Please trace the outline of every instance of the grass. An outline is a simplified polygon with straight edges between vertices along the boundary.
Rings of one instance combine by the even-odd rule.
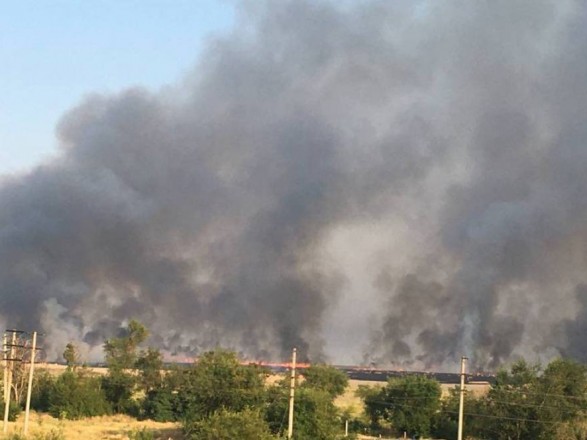
[[[362,399],[355,394],[359,387],[359,386],[378,387],[380,388],[385,386],[386,382],[374,381],[367,381],[349,380],[349,384],[344,394],[336,398],[335,405],[342,410],[348,410],[354,416],[359,416],[363,409]],[[489,384],[480,383],[478,384],[467,384],[467,389],[471,391],[474,396],[478,397],[487,393],[490,387]],[[442,394],[444,396],[448,396],[449,390],[455,387],[455,385],[449,384],[441,384]]]
[[[46,414],[40,414],[32,412],[29,424],[29,435],[26,440],[75,440],[79,439],[88,440],[178,440],[183,439],[179,425],[175,423],[161,423],[148,420],[140,421],[128,416],[120,415],[96,417],[73,421],[56,419]],[[26,439],[22,435],[23,415],[15,422],[9,422],[9,435],[4,437],[0,436],[0,440],[17,440]]]

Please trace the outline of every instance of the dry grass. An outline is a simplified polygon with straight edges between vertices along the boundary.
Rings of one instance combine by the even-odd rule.
[[[59,376],[68,368],[64,365],[52,363],[35,363],[35,372],[45,371],[55,376]],[[107,375],[108,369],[104,367],[83,367],[79,366],[78,370],[84,369],[82,370],[87,371],[99,376]]]
[[[53,431],[61,432],[66,440],[120,440],[129,439],[128,432],[146,429],[154,433],[156,439],[165,440],[178,440],[183,438],[178,423],[161,423],[148,420],[140,421],[124,415],[106,416],[90,418],[74,421],[56,419],[46,414],[40,414],[32,412],[29,424],[29,434],[46,433]],[[22,432],[23,422],[23,415],[18,421],[9,423],[9,432]]]
[[[386,382],[376,381],[369,381],[349,380],[349,384],[344,394],[338,397],[335,401],[335,405],[342,410],[349,410],[353,416],[359,416],[363,409],[362,399],[356,395],[356,392],[360,386],[376,387],[380,388],[385,386]],[[474,383],[472,384],[467,384],[466,389],[470,390],[473,395],[477,397],[481,396],[487,393],[490,387],[490,385],[486,383]],[[455,388],[455,385],[449,384],[441,384],[442,396],[445,397],[449,395],[449,390]]]
[[[387,382],[373,381],[369,381],[349,380],[349,384],[346,389],[343,395],[337,397],[334,403],[339,408],[343,410],[347,410],[354,416],[359,416],[363,410],[362,399],[356,395],[356,393],[360,386],[375,387],[382,388]]]

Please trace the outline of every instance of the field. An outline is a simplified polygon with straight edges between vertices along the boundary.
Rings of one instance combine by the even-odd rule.
[[[60,432],[65,439],[102,440],[119,440],[130,439],[129,434],[135,433],[144,429],[154,433],[156,439],[163,440],[178,440],[182,439],[180,427],[178,423],[160,423],[152,421],[139,421],[130,417],[121,415],[98,417],[75,421],[63,420],[56,419],[46,414],[38,414],[32,411],[30,420],[29,431],[33,438],[35,434],[46,434],[52,432]],[[362,413],[362,400],[355,394],[360,386],[377,387],[385,386],[385,382],[351,380],[344,394],[335,400],[336,406],[343,410],[349,410],[352,415],[357,416]],[[483,394],[490,388],[487,384],[470,384],[466,386],[476,395]],[[24,415],[21,415],[17,421],[9,423],[9,433],[22,431]],[[47,370],[56,375],[63,372],[64,366],[44,364],[39,369]],[[284,376],[272,375],[267,378],[267,384],[272,384]],[[443,395],[447,395],[454,385],[442,384]],[[95,374],[105,374],[106,370],[102,368],[93,369]]]
[[[387,382],[373,381],[366,381],[350,380],[347,388],[344,394],[340,396],[335,400],[335,404],[340,408],[344,410],[350,410],[351,415],[358,416],[362,410],[362,401],[356,394],[356,392],[360,386],[377,387],[383,387]],[[489,389],[489,384],[485,383],[475,383],[471,384],[467,384],[466,389],[468,389],[473,395],[478,396],[485,394]],[[442,392],[443,396],[447,396],[449,392],[456,386],[451,384],[441,384]]]
[[[29,424],[29,433],[32,437],[39,433],[45,434],[52,431],[62,433],[65,439],[102,440],[120,440],[129,439],[129,433],[135,432],[145,429],[155,432],[155,438],[162,440],[178,440],[182,438],[179,426],[174,423],[160,423],[152,421],[138,421],[130,417],[121,415],[98,417],[74,421],[56,419],[46,414],[39,414],[32,412]],[[22,414],[16,422],[9,422],[9,433],[22,431],[24,416]]]

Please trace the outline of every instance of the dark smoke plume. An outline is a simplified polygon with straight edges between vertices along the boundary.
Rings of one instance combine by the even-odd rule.
[[[587,313],[575,310],[584,300],[587,254],[587,9],[579,0],[334,2],[309,0],[240,3],[240,21],[231,34],[212,40],[193,72],[177,85],[155,92],[135,88],[112,96],[90,96],[64,116],[57,129],[61,155],[23,175],[5,176],[0,184],[0,309],[5,323],[26,328],[43,327],[57,354],[68,339],[80,339],[95,349],[131,317],[145,322],[155,336],[153,342],[171,353],[193,354],[221,343],[252,357],[284,358],[293,345],[307,358],[349,362],[359,360],[366,346],[368,360],[399,365],[443,366],[467,353],[478,367],[492,367],[522,354],[540,359],[562,354],[587,359],[579,329],[587,328]]]

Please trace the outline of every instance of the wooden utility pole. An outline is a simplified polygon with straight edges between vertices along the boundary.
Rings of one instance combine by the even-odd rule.
[[[8,358],[6,360],[6,367],[5,372],[7,376],[6,381],[5,407],[4,410],[3,431],[6,435],[8,428],[8,422],[10,402],[11,395],[12,377],[12,372],[14,365],[14,351],[16,344],[16,338],[17,330],[7,330],[12,333],[9,354]]]
[[[466,364],[467,358],[463,356],[461,359],[460,387],[459,415],[458,424],[458,435],[457,440],[462,440],[463,436],[463,430],[464,408],[465,386],[465,376]]]
[[[28,430],[29,418],[31,397],[33,381],[34,368],[35,356],[36,352],[37,332],[35,331],[32,335],[32,342],[30,358],[30,365],[28,383],[25,411],[24,429],[23,432],[26,437]]]
[[[291,376],[290,387],[289,406],[288,429],[288,433],[287,438],[291,439],[293,435],[293,430],[294,408],[295,384],[296,355],[296,348],[294,348],[292,354],[292,359]]]
[[[6,331],[3,336],[3,397],[4,395],[3,399],[5,402],[7,398],[8,386],[8,363],[7,358],[8,360],[7,345],[7,336]]]

